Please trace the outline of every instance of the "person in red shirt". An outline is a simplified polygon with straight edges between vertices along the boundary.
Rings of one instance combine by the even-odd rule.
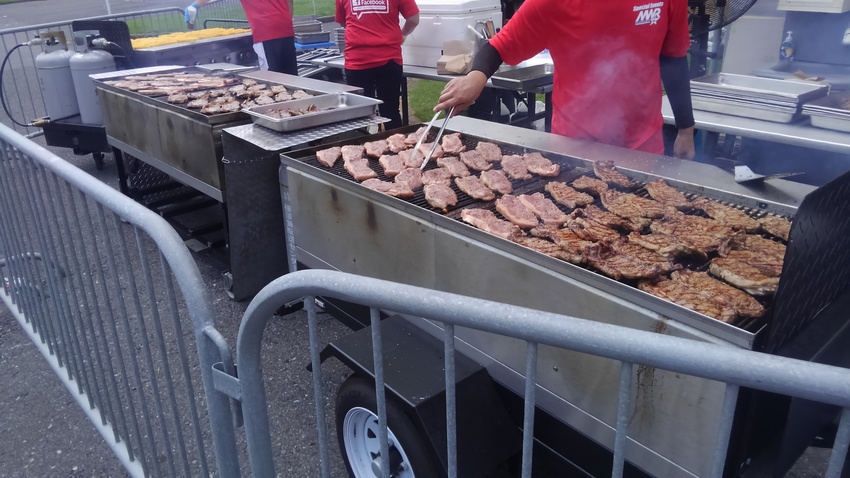
[[[293,0],[240,0],[250,26],[254,43],[261,43],[269,71],[298,75],[298,70],[294,40],[293,11]],[[199,7],[207,4],[212,0],[197,0],[184,10],[187,24],[194,25],[195,16]]]
[[[585,0],[526,0],[502,30],[481,47],[473,59],[472,71],[465,76],[451,80],[443,90],[434,111],[455,107],[455,113],[464,110],[480,95],[488,80],[504,62],[514,66],[546,49],[550,52],[554,66],[552,129],[554,133],[663,155],[662,84],[672,106],[678,131],[674,146],[674,156],[692,160],[695,154],[693,112],[691,102],[687,52],[690,44],[688,24],[688,0],[589,1]]]
[[[380,114],[390,120],[386,125],[387,130],[402,126],[401,116],[399,111],[401,87],[403,77],[401,44],[408,35],[413,32],[419,22],[419,10],[414,0],[336,0],[335,20],[345,28],[345,43],[344,54],[346,82],[350,85],[363,88],[365,95],[384,101],[379,107]],[[399,16],[404,17],[404,24],[400,27]]]

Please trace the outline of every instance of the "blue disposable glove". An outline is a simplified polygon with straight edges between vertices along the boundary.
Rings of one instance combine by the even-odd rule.
[[[193,3],[186,8],[184,13],[184,17],[186,22],[189,29],[194,29],[197,12],[198,8],[197,4],[193,2]]]

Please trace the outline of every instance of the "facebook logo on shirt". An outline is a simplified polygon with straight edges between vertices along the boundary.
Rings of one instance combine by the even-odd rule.
[[[359,19],[364,13],[383,13],[385,14],[389,12],[389,0],[351,0],[352,13]]]

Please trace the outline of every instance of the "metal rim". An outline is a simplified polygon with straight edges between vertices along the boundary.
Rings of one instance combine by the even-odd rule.
[[[379,424],[378,417],[368,409],[361,407],[354,407],[346,412],[342,429],[345,451],[354,476],[358,478],[375,477],[380,477],[380,457]],[[388,427],[388,443],[392,462],[401,459],[397,466],[392,466],[397,472],[391,472],[390,476],[397,478],[414,478],[415,476],[407,454],[390,429]]]

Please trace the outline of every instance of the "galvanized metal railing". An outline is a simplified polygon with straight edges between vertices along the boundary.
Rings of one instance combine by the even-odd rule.
[[[237,345],[238,378],[223,372],[216,374],[217,383],[228,384],[221,389],[240,390],[252,471],[259,476],[275,476],[275,464],[271,444],[260,350],[265,327],[279,307],[303,297],[308,315],[316,413],[322,476],[328,477],[329,449],[322,433],[326,426],[319,343],[315,340],[317,319],[316,297],[339,299],[371,307],[376,395],[380,430],[386,431],[387,421],[379,313],[379,309],[434,320],[444,325],[447,426],[447,459],[450,477],[457,477],[455,398],[454,328],[459,326],[523,340],[527,343],[524,434],[522,458],[522,477],[531,477],[536,381],[538,346],[551,346],[620,361],[622,370],[613,457],[612,476],[619,477],[623,474],[630,411],[633,407],[634,367],[642,365],[727,383],[722,419],[714,450],[706,450],[712,457],[712,477],[722,477],[739,386],[840,406],[843,410],[826,477],[838,478],[850,443],[850,370],[836,367],[700,342],[442,292],[333,271],[308,270],[288,274],[270,283],[253,299],[245,313],[240,327]],[[389,477],[387,434],[380,434],[383,476]]]
[[[6,127],[0,124],[0,275],[6,281],[1,297],[128,471],[134,476],[240,476],[231,401],[213,389],[210,373],[216,362],[232,371],[233,363],[228,345],[215,329],[209,300],[199,270],[181,238],[163,218]]]
[[[35,57],[42,52],[38,45],[15,49],[9,57],[0,82],[5,91],[9,114],[0,110],[0,122],[24,134],[36,134],[40,132],[38,128],[27,126],[31,121],[46,116],[46,110],[35,64]],[[127,22],[131,35],[148,36],[186,30],[183,10],[179,8],[164,8],[129,13],[115,14],[76,20],[113,20]],[[62,31],[70,43],[69,49],[73,49],[73,34],[70,21],[65,21],[8,29],[0,31],[0,52],[3,58],[18,45],[28,42],[38,35],[48,31]],[[239,0],[219,0],[208,4],[199,10],[198,23],[202,25],[205,19],[212,18],[239,21],[245,21],[245,15]]]

